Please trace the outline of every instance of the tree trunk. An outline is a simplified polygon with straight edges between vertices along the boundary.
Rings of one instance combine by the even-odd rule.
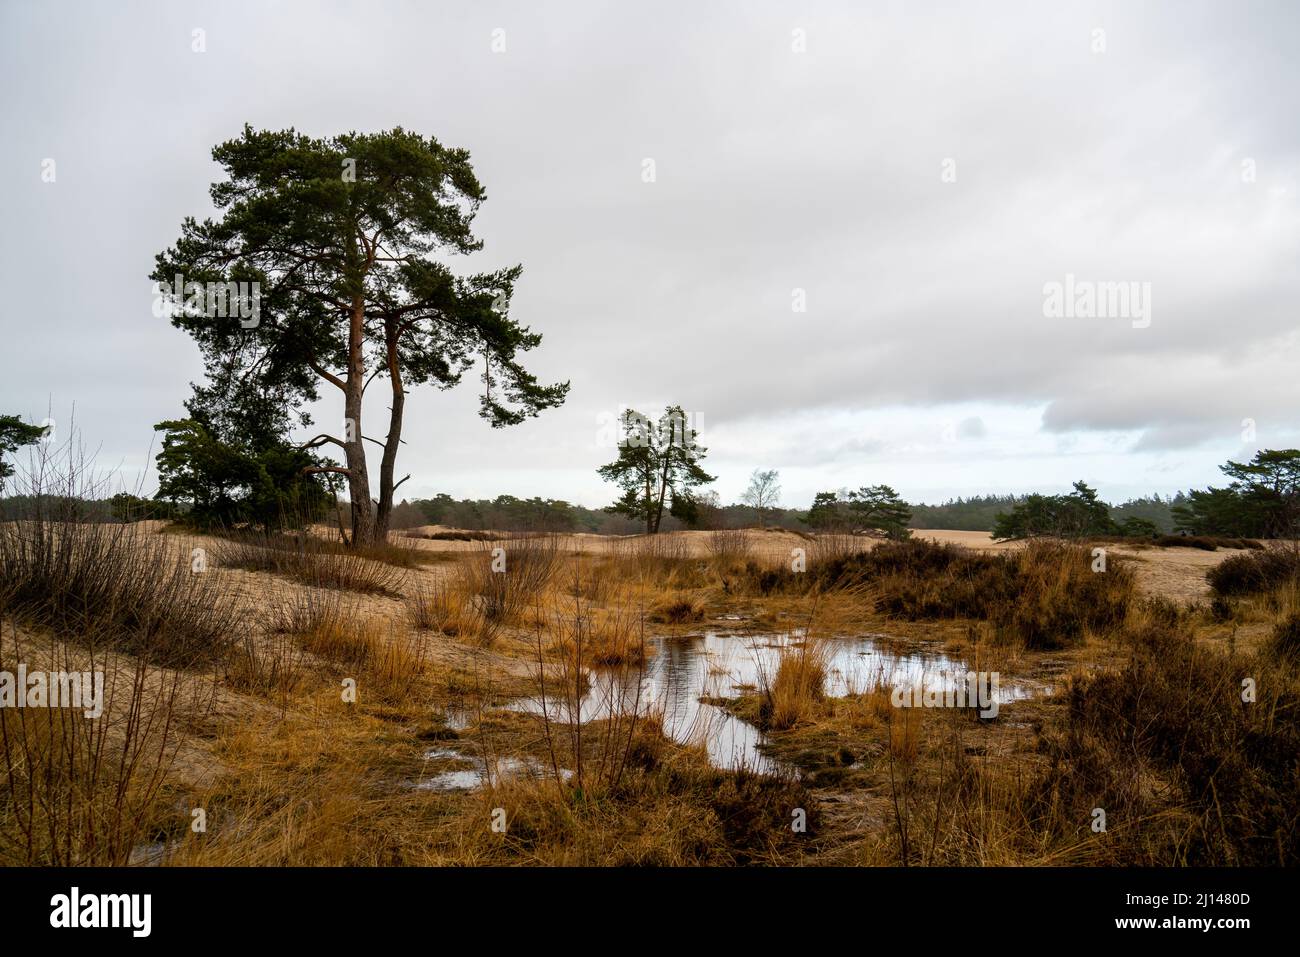
[[[670,466],[671,447],[664,452],[664,462],[661,474],[654,523],[654,533],[659,533],[667,490],[668,473]]]
[[[386,338],[388,371],[392,390],[392,400],[389,429],[385,442],[380,471],[380,494],[378,508],[375,519],[374,542],[387,542],[388,528],[393,507],[395,462],[400,443],[404,409],[405,394],[398,357],[396,333],[391,327]]]
[[[364,298],[354,296],[349,335],[348,374],[346,379],[344,448],[348,474],[352,524],[352,541],[354,546],[364,546],[374,543],[374,518],[362,432],[362,401],[364,378],[363,349]]]
[[[654,530],[653,525],[653,513],[651,491],[651,484],[652,474],[648,464],[644,471],[645,478],[644,482],[645,488],[644,504],[646,524],[646,535],[652,534]]]

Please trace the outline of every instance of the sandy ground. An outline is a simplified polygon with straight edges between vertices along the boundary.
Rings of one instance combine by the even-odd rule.
[[[1183,602],[1206,601],[1210,593],[1205,578],[1206,571],[1239,550],[1227,549],[1208,551],[1192,548],[1168,548],[1114,544],[1105,546],[1109,554],[1133,562],[1140,586],[1145,592]],[[596,555],[630,553],[648,547],[684,557],[707,557],[711,551],[712,533],[705,531],[676,531],[649,540],[644,536],[606,536],[582,533],[558,536],[563,548],[575,554]],[[812,554],[811,536],[780,529],[745,529],[752,555],[767,561],[788,561],[797,547]],[[393,533],[393,542],[428,552],[453,554],[473,552],[494,547],[494,542],[421,538],[415,536],[461,532],[448,527],[433,525]],[[995,542],[988,532],[938,529],[915,529],[914,537],[989,552],[1003,552],[1023,546],[1015,542]],[[250,613],[266,600],[266,584],[263,576],[229,571],[231,589],[244,594]],[[412,586],[418,580],[430,581],[447,573],[449,568],[432,565],[409,575]],[[177,545],[186,548],[211,544],[211,539],[177,534]],[[373,599],[376,612],[395,610],[391,600]],[[858,535],[862,547],[874,547],[880,539]],[[327,537],[338,534],[320,526],[315,532]],[[165,522],[138,523],[142,526],[156,526],[160,531]]]
[[[1133,562],[1141,589],[1148,593],[1184,602],[1205,600],[1210,595],[1205,576],[1207,570],[1239,550],[1229,549],[1208,551],[1192,548],[1167,548],[1116,544],[1106,546],[1108,554]],[[745,532],[753,553],[768,560],[782,560],[790,556],[795,548],[810,549],[810,538],[790,531],[750,529]],[[988,532],[938,529],[916,529],[913,537],[994,553],[1024,547],[1018,542],[996,542]],[[583,554],[611,554],[643,547],[644,536],[603,536],[591,534],[561,535],[564,548]],[[710,533],[706,531],[679,531],[660,535],[665,549],[680,549],[688,557],[706,557],[710,552]],[[466,552],[492,547],[492,542],[394,537],[403,544],[436,552]],[[417,535],[455,532],[443,526],[427,526],[408,531]],[[860,536],[862,546],[873,548],[879,539]]]
[[[1242,550],[1221,548],[1215,551],[1207,551],[1195,548],[1176,548],[1122,545],[1106,545],[1108,556],[1117,556],[1134,564],[1139,587],[1149,594],[1161,596],[1185,603],[1208,599],[1210,592],[1205,576],[1207,571],[1231,555],[1240,554]],[[1017,542],[994,542],[988,532],[948,530],[914,530],[916,537],[992,552],[1021,547]]]
[[[428,662],[449,679],[445,695],[464,694],[451,688],[451,676],[472,676],[475,690],[481,675],[493,697],[517,695],[535,671],[529,643],[522,654],[504,637],[495,648],[484,649],[456,640],[415,633],[406,620],[406,601],[455,571],[455,560],[436,560],[397,570],[392,595],[343,594],[340,599],[356,614],[387,623],[391,634],[419,641]],[[218,675],[182,675],[174,769],[175,780],[201,792],[237,768],[220,748],[227,728],[249,725],[276,714],[274,701],[228,688]],[[211,553],[207,574],[216,577],[221,594],[234,605],[236,631],[263,645],[269,639],[263,634],[279,606],[320,590],[285,577],[221,566],[220,540],[168,528],[162,537],[186,560],[199,547]],[[1106,545],[1109,556],[1132,563],[1141,590],[1185,603],[1208,598],[1205,571],[1238,551]],[[711,555],[716,536],[706,531],[683,531],[654,536],[557,535],[562,547],[575,554],[597,555],[650,553],[695,558]],[[832,788],[822,793],[830,818],[847,833],[870,831],[888,821],[888,811],[871,791],[841,792]],[[54,671],[57,663],[82,654],[79,649],[7,624],[0,646],[0,660],[23,659]],[[780,529],[743,530],[751,554],[762,561],[787,562],[794,549],[804,548],[810,557],[816,555],[815,537]],[[994,553],[1022,547],[1019,543],[994,542],[988,533],[937,529],[914,530],[914,537]],[[498,546],[499,542],[417,538],[395,534],[394,543],[451,559]],[[110,721],[121,722],[126,693],[105,702]],[[149,689],[161,687],[174,673],[150,668]],[[141,523],[141,532],[164,532],[163,523]],[[1029,722],[1014,725],[1017,742],[1028,734]],[[456,531],[428,525],[417,533],[436,534]],[[860,547],[874,547],[881,540],[858,535]],[[1068,657],[1058,654],[1048,664],[1058,671]],[[925,632],[924,639],[944,640],[945,631]],[[122,661],[123,673],[129,673],[129,662]]]

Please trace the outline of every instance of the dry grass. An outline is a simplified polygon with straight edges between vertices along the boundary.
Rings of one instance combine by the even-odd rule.
[[[750,558],[752,548],[748,532],[743,529],[722,528],[708,531],[708,553],[720,567],[725,568]]]
[[[615,540],[613,546],[615,561],[612,566],[621,580],[665,585],[670,583],[697,582],[701,579],[700,568],[701,562],[694,557],[689,542],[680,536],[660,534],[635,536]]]
[[[0,633],[0,670],[15,674],[21,662],[33,670],[100,673],[103,684],[102,714],[95,716],[82,707],[0,707],[0,862],[7,865],[120,866],[129,863],[136,848],[149,837],[159,815],[162,790],[182,740],[177,725],[182,713],[199,714],[207,704],[202,688],[186,684],[181,672],[156,672],[141,658],[115,655],[93,641],[78,650],[53,638],[21,641],[16,629]]]
[[[347,672],[357,683],[358,693],[371,695],[383,701],[401,701],[414,687],[427,668],[423,643],[408,638],[387,624],[368,616],[332,592],[300,592],[285,604],[271,629],[272,634],[292,635],[304,651]]]
[[[803,722],[814,719],[820,712],[826,700],[825,687],[828,671],[827,665],[828,651],[822,642],[810,638],[799,642],[782,646],[776,670],[770,678],[764,674],[762,681],[759,718],[762,728],[775,731],[788,730]]]
[[[1080,644],[1091,633],[1099,633],[1122,622],[1136,594],[1134,572],[1118,558],[1109,555],[1104,571],[1096,571],[1098,557],[1087,547],[1037,540],[1012,551],[984,555],[957,546],[914,540],[880,545],[869,552],[826,561],[803,574],[783,569],[751,569],[750,588],[760,594],[867,589],[877,611],[889,617],[912,621],[972,618],[993,623],[1001,637],[1032,649],[1055,649]]]
[[[413,596],[406,600],[407,619],[411,626],[419,630],[440,632],[454,637],[463,630],[462,620],[466,610],[464,598],[461,592],[446,581],[439,581],[429,585],[422,584],[417,587]]]
[[[809,566],[814,570],[866,553],[874,542],[848,532],[825,531],[817,533],[807,547],[807,557]]]
[[[649,620],[654,623],[667,624],[686,624],[700,621],[705,611],[699,602],[689,598],[674,598],[656,605],[649,614]]]
[[[386,559],[397,553],[406,554],[409,550],[388,546],[368,551],[355,551],[307,534],[261,533],[241,530],[213,540],[216,560],[222,566],[281,575],[314,587],[336,589],[369,594],[389,595],[398,593],[403,577],[401,570]]]
[[[627,769],[637,731],[649,714],[649,702],[642,702],[640,693],[645,657],[644,619],[625,610],[604,617],[604,629],[593,634],[591,610],[576,598],[566,607],[554,613],[550,623],[551,646],[547,647],[540,615],[535,624],[535,661],[546,753],[557,792],[564,796],[570,785],[581,791],[607,792],[618,788]],[[598,664],[629,665],[607,684],[605,696],[591,703],[589,671]],[[553,674],[547,659],[559,659]],[[560,769],[571,769],[571,779]]]
[[[626,607],[588,611],[589,631],[586,639],[585,652],[590,664],[601,666],[641,666],[646,660],[645,630],[646,618],[640,612]]]
[[[445,825],[452,853],[440,862],[466,862],[480,865],[518,863],[557,866],[712,866],[795,864],[816,836],[820,820],[817,806],[805,789],[794,782],[742,772],[732,773],[709,769],[698,753],[667,741],[648,728],[634,738],[628,770],[619,787],[602,793],[598,800],[576,790],[560,795],[549,782],[525,779],[507,780],[464,807],[462,817]],[[507,831],[495,834],[488,826],[492,809],[504,808]],[[808,831],[797,834],[790,825],[795,808],[807,810]]]
[[[892,760],[896,760],[906,766],[914,765],[918,757],[920,746],[923,715],[921,711],[915,708],[895,709],[889,704],[890,709],[886,723],[888,731],[888,749]]]
[[[529,536],[481,544],[467,563],[461,566],[462,576],[461,585],[465,593],[476,597],[479,610],[486,621],[498,625],[519,624],[524,621],[524,612],[536,603],[560,571],[564,557],[558,539],[553,536]]]
[[[242,693],[263,696],[276,701],[282,712],[287,711],[291,699],[302,685],[306,670],[306,664],[302,650],[290,635],[282,633],[272,634],[261,639],[250,631],[233,647],[225,665],[225,679],[228,686]]]
[[[7,863],[126,863],[149,841],[165,844],[168,863],[269,865],[490,864],[795,864],[809,861],[898,865],[1296,863],[1300,600],[1284,587],[1245,597],[1231,611],[1261,634],[1250,655],[1218,638],[1230,629],[1172,604],[1138,599],[1131,567],[1112,558],[1105,573],[1093,573],[1088,549],[1035,546],[986,555],[922,544],[882,545],[864,554],[860,537],[812,542],[802,578],[782,564],[738,573],[747,557],[726,546],[693,558],[679,537],[624,538],[611,555],[569,558],[557,536],[505,541],[505,571],[492,571],[492,542],[469,547],[459,569],[395,602],[265,581],[269,627],[238,622],[197,666],[224,677],[222,713],[197,717],[165,694],[176,673],[111,645],[123,681],[111,731],[65,715],[0,713],[6,764],[0,771],[0,859]],[[804,636],[794,620],[816,613],[818,637],[786,642],[774,670],[733,712],[762,726],[779,758],[800,768],[802,781],[712,769],[702,748],[670,742],[640,693],[650,617],[670,627],[695,623],[705,611],[736,611],[750,628]],[[934,641],[977,667],[999,670],[1063,662],[1073,675],[1051,674],[1057,697],[1007,705],[998,720],[979,721],[963,710],[895,709],[884,684],[841,698],[827,697],[827,637],[878,629]],[[432,743],[493,771],[487,784],[467,794],[420,790]],[[90,579],[73,577],[50,607],[93,610],[97,622],[123,622]],[[174,756],[182,738],[209,748],[222,773],[200,780],[176,773]],[[78,614],[39,614],[30,593],[9,611],[77,631],[77,656],[106,649],[79,632]],[[533,681],[541,688],[541,711],[520,713],[499,708]],[[433,722],[429,708],[455,702],[469,725]],[[206,808],[208,832],[190,831],[188,808]],[[1095,806],[1107,809],[1108,831],[1096,835],[1089,826]],[[1258,701],[1241,702],[1241,680],[1255,678]],[[340,678],[356,679],[357,701],[341,699]],[[791,830],[792,811],[808,812],[808,833]],[[518,757],[526,771],[499,771],[496,759]],[[262,571],[303,579],[260,557]],[[492,829],[496,808],[505,810],[505,832]]]

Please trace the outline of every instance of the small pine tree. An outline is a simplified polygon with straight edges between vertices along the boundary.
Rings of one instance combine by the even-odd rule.
[[[668,406],[656,424],[636,410],[627,409],[622,416],[618,458],[597,470],[601,477],[618,485],[624,494],[605,511],[626,515],[635,520],[644,521],[646,534],[658,533],[666,505],[671,514],[689,523],[693,521],[694,505],[692,489],[715,480],[698,465],[708,451],[697,442],[698,433],[689,424],[681,406]]]
[[[856,517],[860,525],[882,531],[890,539],[901,540],[910,537],[909,525],[912,515],[910,508],[889,485],[865,486],[848,494],[848,508]]]

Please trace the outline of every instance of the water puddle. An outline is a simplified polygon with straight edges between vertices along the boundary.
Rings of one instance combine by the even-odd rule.
[[[702,743],[715,767],[773,773],[786,770],[759,749],[765,738],[757,728],[700,698],[730,698],[758,690],[776,674],[783,648],[796,647],[803,641],[801,635],[742,635],[712,632],[701,635],[650,638],[645,669],[599,668],[591,671],[589,688],[575,710],[566,701],[548,700],[546,710],[552,719],[571,723],[575,717],[584,722],[618,713],[662,711],[665,734],[683,743]],[[897,653],[879,635],[828,640],[828,674],[825,691],[832,698],[861,693],[879,686],[907,685],[949,691],[965,680],[967,663],[936,652]],[[1022,682],[1003,680],[997,696],[999,704],[1030,697],[1037,692]],[[509,706],[514,709],[541,714],[542,701],[525,699]]]
[[[452,748],[439,747],[430,750],[424,755],[427,761],[452,761],[471,765],[466,768],[455,768],[420,777],[413,785],[417,790],[429,790],[442,792],[469,791],[506,778],[551,776],[553,768],[534,758],[528,757],[498,756],[489,762],[481,758],[470,756]],[[561,778],[567,779],[572,773],[566,769],[560,769]]]

